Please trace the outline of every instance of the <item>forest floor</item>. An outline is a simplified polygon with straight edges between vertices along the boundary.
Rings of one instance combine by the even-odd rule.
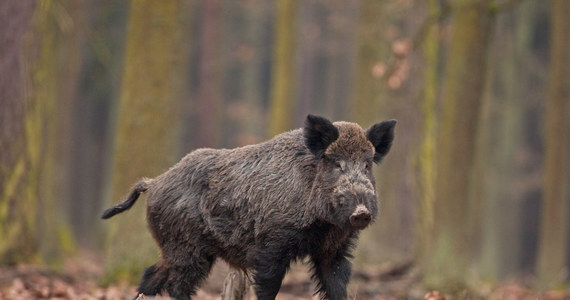
[[[102,287],[97,283],[102,273],[101,263],[94,259],[79,258],[70,260],[60,271],[53,271],[41,266],[27,265],[20,265],[8,267],[0,267],[0,300],[55,299],[101,300],[106,299],[113,300],[132,299],[136,294],[136,287],[128,285]],[[570,293],[559,291],[551,291],[543,293],[534,292],[521,284],[513,283],[506,283],[493,287],[483,285],[475,291],[464,291],[456,295],[445,295],[435,291],[428,291],[420,287],[418,283],[420,278],[419,272],[411,264],[404,263],[362,268],[354,268],[349,291],[349,299],[375,299],[380,300],[403,299],[446,300],[457,299],[490,299],[505,300],[516,299],[531,300],[542,299],[547,300],[570,299]],[[304,299],[319,299],[312,295],[314,287],[304,265],[294,265],[284,281],[277,299],[281,300]],[[211,276],[193,299],[206,300],[220,299],[221,288],[225,275],[228,271],[228,267],[220,264],[215,266]],[[146,297],[141,295],[138,299],[170,299],[167,297]]]

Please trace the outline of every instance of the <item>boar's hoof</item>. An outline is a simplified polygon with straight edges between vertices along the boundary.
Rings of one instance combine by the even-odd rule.
[[[358,230],[365,228],[370,222],[371,220],[371,215],[368,209],[362,205],[358,205],[354,212],[350,217],[350,222],[352,226],[353,227]]]

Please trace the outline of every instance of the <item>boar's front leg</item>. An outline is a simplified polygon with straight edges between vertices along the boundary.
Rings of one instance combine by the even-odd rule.
[[[347,299],[347,286],[351,273],[351,264],[344,254],[339,254],[334,258],[318,256],[312,256],[313,270],[314,273],[313,278],[317,279],[318,290],[317,292],[324,298],[332,300],[343,299]]]
[[[255,257],[253,257],[254,265],[253,269],[254,273],[253,276],[257,298],[261,300],[268,299],[274,300],[279,291],[282,282],[290,262],[290,258],[285,255],[282,255],[281,251],[274,251],[277,249],[266,249],[268,248],[256,252]]]

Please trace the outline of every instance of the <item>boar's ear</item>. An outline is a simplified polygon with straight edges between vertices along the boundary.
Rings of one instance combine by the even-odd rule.
[[[338,138],[339,134],[338,129],[327,119],[322,117],[309,114],[305,122],[304,133],[305,144],[309,149],[316,157],[321,158],[323,155],[327,147]]]
[[[375,148],[374,162],[379,163],[384,156],[388,153],[391,147],[394,136],[394,128],[397,122],[396,120],[388,120],[373,125],[366,131],[366,135],[368,139],[373,145]]]

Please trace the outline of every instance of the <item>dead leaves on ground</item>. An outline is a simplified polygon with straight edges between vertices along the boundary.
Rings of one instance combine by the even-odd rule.
[[[136,292],[135,287],[129,286],[118,287],[114,286],[104,288],[97,286],[96,280],[54,272],[38,267],[21,265],[23,266],[5,267],[0,268],[0,300],[20,300],[35,299],[66,300],[70,299],[79,300],[113,300],[132,299]],[[446,295],[437,291],[431,291],[422,294],[414,293],[405,294],[401,293],[384,293],[377,290],[376,292],[359,290],[358,296],[351,295],[349,299],[357,299],[394,300],[398,299],[439,300],[472,299],[511,300],[557,300],[570,299],[570,294],[562,291],[551,291],[540,294],[516,283],[510,283],[499,286],[482,296],[472,296],[465,293],[460,296],[454,296]],[[305,299],[310,300],[319,298],[306,292],[304,296],[291,293],[280,293],[277,299],[282,300]],[[213,294],[200,290],[193,299],[204,300],[214,300],[220,299],[220,294]],[[170,299],[167,297],[151,297],[140,294],[137,299]],[[370,281],[365,280],[360,284],[370,286]],[[374,279],[376,273],[366,275]],[[383,281],[382,285],[389,285],[390,282]]]

